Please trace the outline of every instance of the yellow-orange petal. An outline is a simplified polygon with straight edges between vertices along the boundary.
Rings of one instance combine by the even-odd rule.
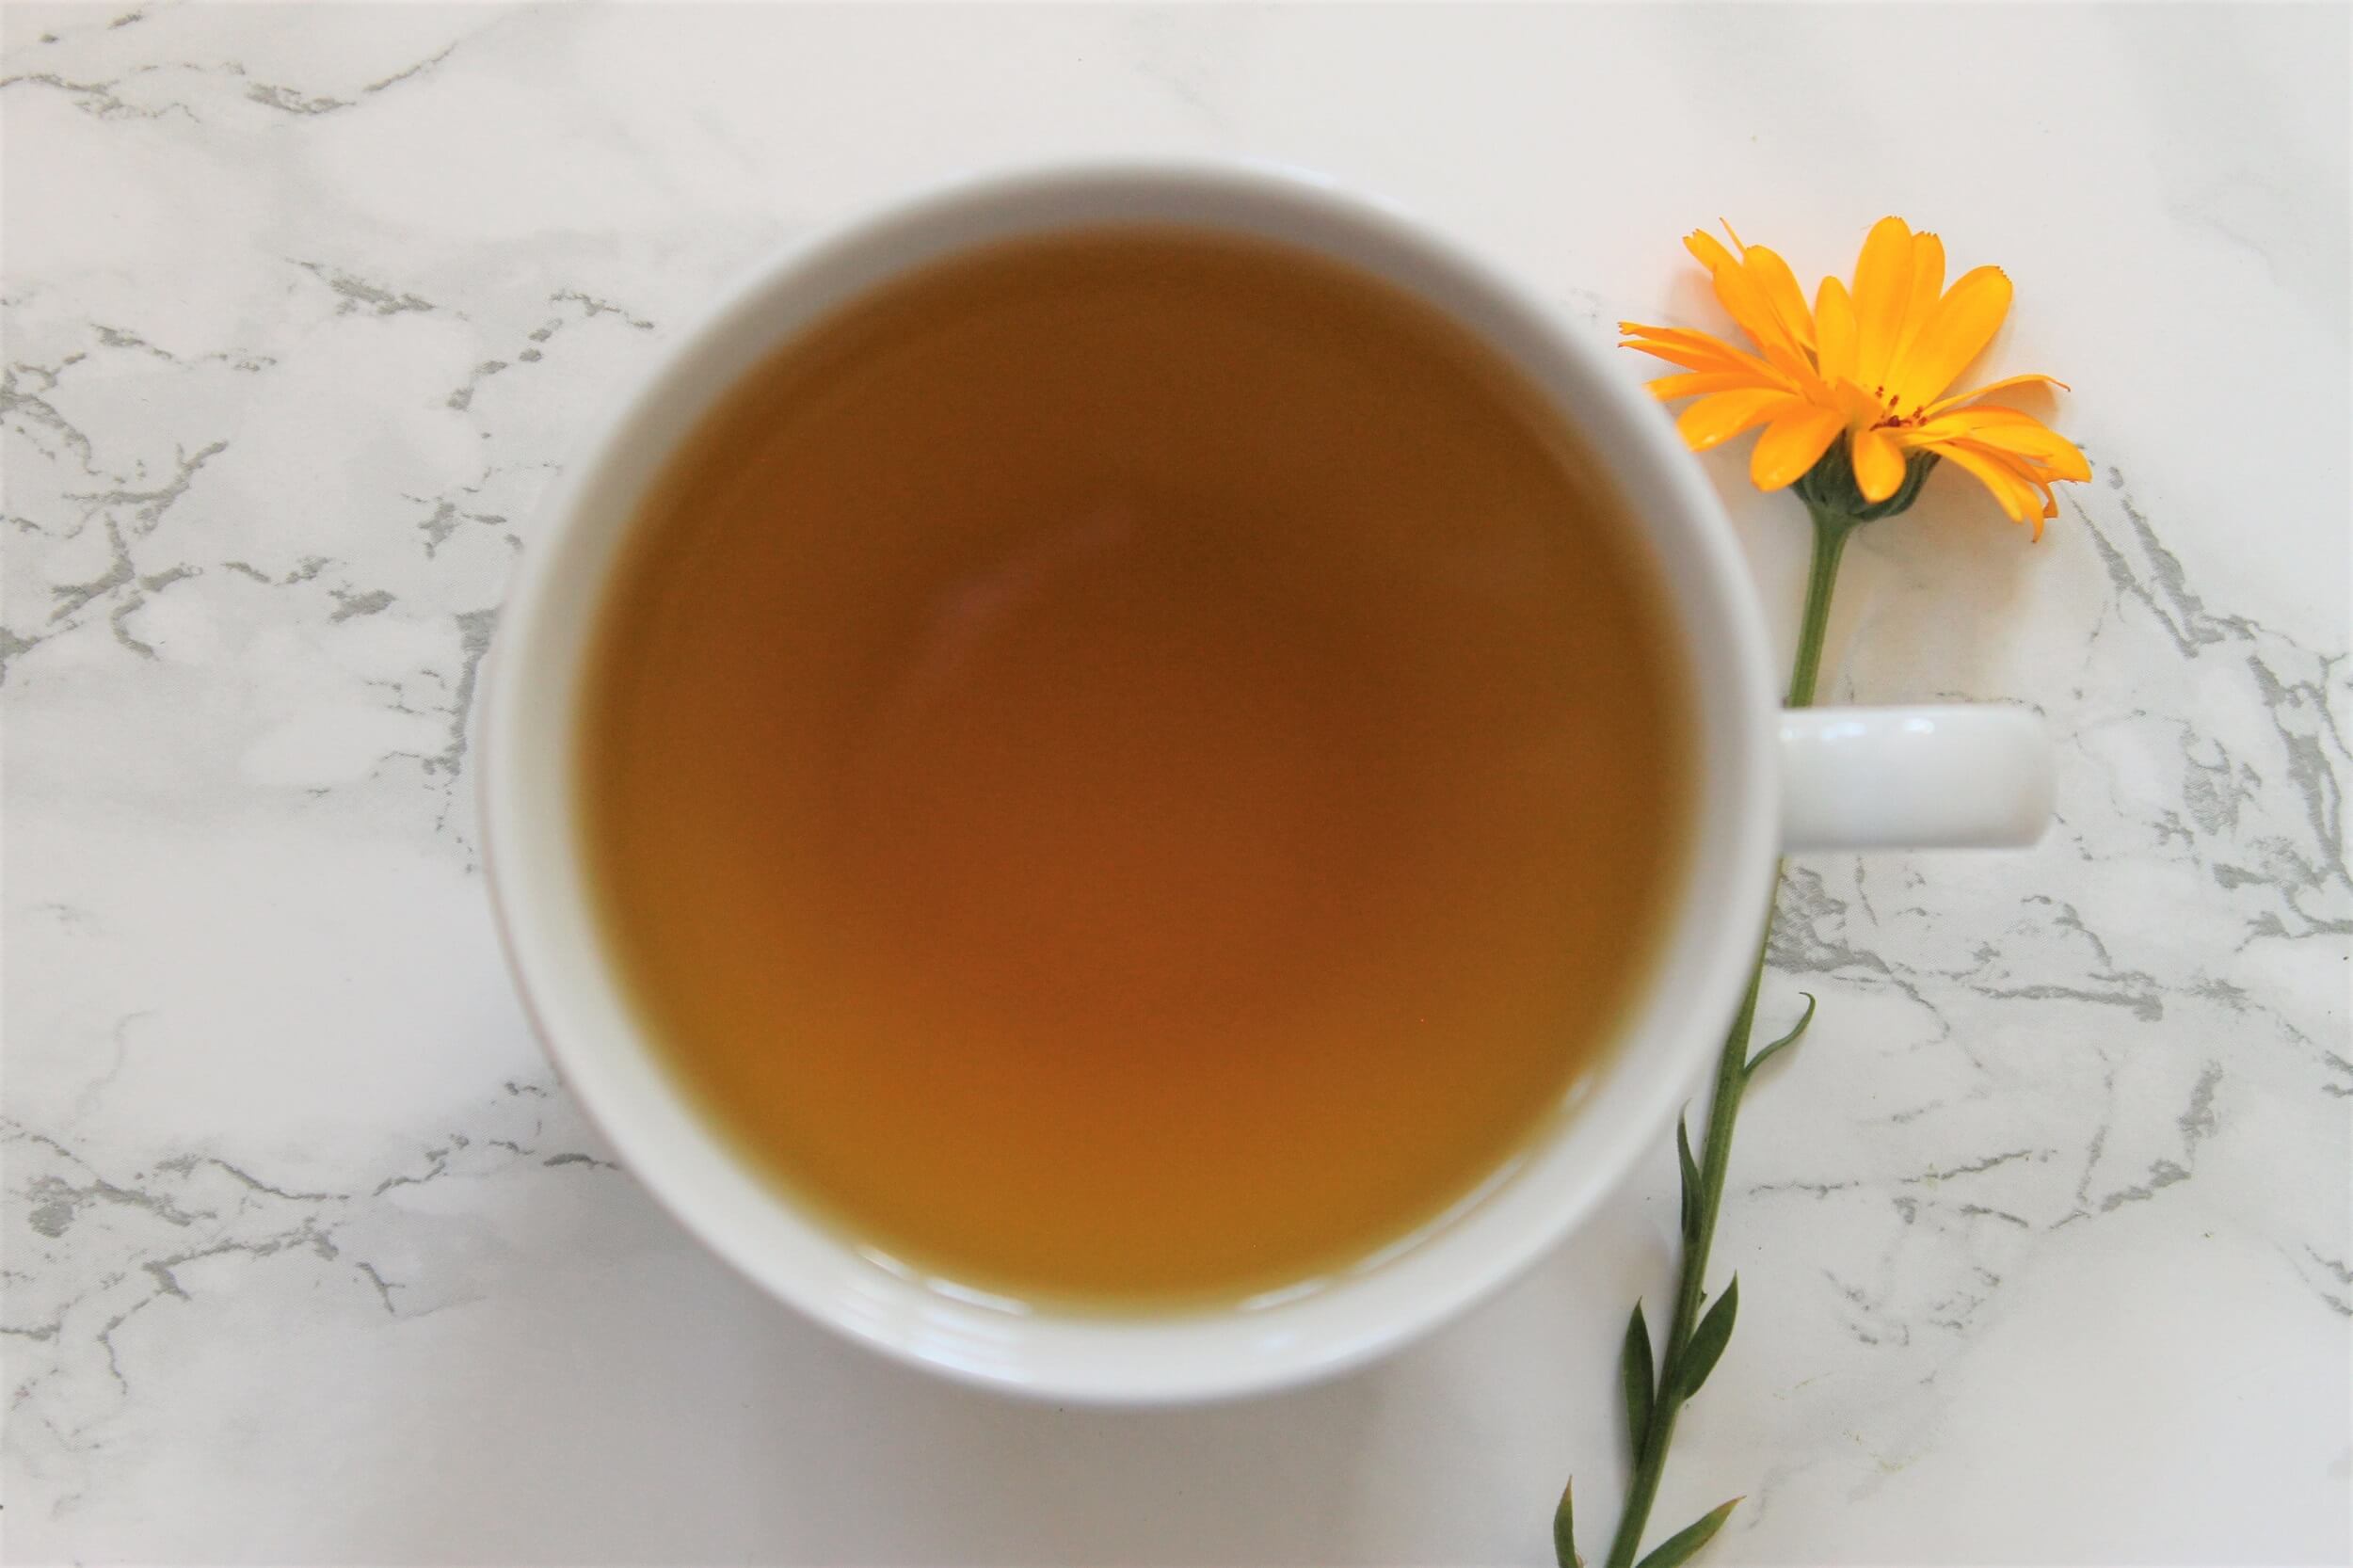
[[[1893,496],[1903,481],[1906,460],[1897,443],[1879,428],[1857,429],[1851,438],[1850,456],[1857,487],[1865,500],[1875,504]]]
[[[2089,483],[2091,477],[2089,467],[2081,451],[2071,446],[2069,450],[2073,456],[2065,460],[2041,460],[2041,477],[2047,482]]]
[[[1856,324],[1851,298],[1843,283],[1833,277],[1824,277],[1817,290],[1815,310],[1817,360],[1820,376],[1833,383],[1853,376],[1856,352]]]
[[[2043,514],[2044,496],[2024,473],[1999,455],[1969,441],[1938,441],[1929,448],[1980,480],[2011,520],[2024,522]]]
[[[1712,273],[1721,267],[1737,266],[1737,261],[1721,243],[1705,230],[1695,230],[1686,236],[1684,242],[1686,248],[1702,265]]]
[[[1625,339],[1622,345],[1657,353],[1663,348],[1674,348],[1690,357],[1704,357],[1733,364],[1750,357],[1746,351],[1713,334],[1699,330],[1629,322],[1619,322],[1619,329]]]
[[[1922,408],[1944,393],[1961,372],[1989,344],[2006,317],[2011,297],[2011,285],[1998,267],[1982,266],[1966,273],[1939,302],[1884,383],[1892,400],[1900,409]]]
[[[1914,434],[1919,440],[1968,440],[2027,461],[2041,477],[2079,482],[2089,481],[2091,472],[2079,448],[2025,411],[1996,405],[1977,405],[1946,413],[1919,426]]]
[[[2019,411],[1995,405],[1980,405],[1951,410],[1911,427],[1907,434],[1916,443],[1926,444],[1940,440],[1970,438],[1980,426],[2000,423]]]
[[[1993,447],[1974,437],[1959,441],[1946,443],[1948,451],[1959,450],[2002,465],[2038,498],[2033,504],[2037,510],[2052,504],[2052,483],[2043,466],[2035,457]]]
[[[1752,453],[1751,478],[1759,490],[1770,491],[1784,488],[1803,475],[1819,458],[1845,427],[1845,421],[1836,410],[1811,404],[1796,403],[1772,417]]]
[[[1944,398],[1929,406],[1925,411],[1930,418],[1954,407],[2020,386],[2034,384],[2049,385],[2062,391],[2070,390],[2068,384],[2043,374],[2024,374],[2002,378]]]
[[[1630,337],[1622,346],[1642,351],[1695,370],[1748,370],[1761,382],[1782,384],[1786,377],[1765,360],[1712,334],[1697,330],[1621,323],[1620,329]]]
[[[1812,402],[1827,405],[1830,400],[1830,388],[1801,350],[1791,344],[1776,343],[1767,346],[1765,357],[1795,391]]]
[[[1704,396],[1686,408],[1677,420],[1677,431],[1693,452],[1704,452],[1771,419],[1787,408],[1803,407],[1802,401],[1785,389],[1774,387],[1728,391]]]
[[[1802,348],[1817,348],[1817,324],[1789,265],[1775,252],[1762,246],[1741,248],[1743,269],[1790,341]]]
[[[2041,537],[2043,520],[2058,515],[2049,475],[2035,459],[1993,449],[1976,440],[1950,443],[1945,450],[1946,456],[1972,456],[2001,466],[2026,487],[2026,492],[2019,501],[2025,515],[2013,520],[2031,520],[2034,539]]]
[[[1843,378],[1829,385],[1827,397],[1814,399],[1827,406],[1837,408],[1852,428],[1865,428],[1880,423],[1887,413],[1881,401],[1863,391],[1850,380]]]
[[[1724,372],[1732,362],[1719,353],[1680,345],[1627,338],[1618,346],[1630,350],[1650,354],[1673,364],[1693,372]],[[1752,373],[1756,380],[1779,379],[1778,375],[1768,370],[1761,374]]]
[[[1754,281],[1739,263],[1713,236],[1697,230],[1685,239],[1687,249],[1707,268],[1716,297],[1735,322],[1769,359],[1776,347],[1794,350],[1795,346]]]
[[[1706,371],[1687,373],[1657,378],[1647,383],[1647,388],[1656,398],[1664,401],[1689,396],[1737,390],[1756,386],[1756,377],[1745,372]]]
[[[1939,235],[1919,232],[1913,235],[1913,260],[1911,287],[1904,321],[1889,363],[1900,363],[1905,353],[1933,312],[1942,295],[1946,260]]]
[[[1858,261],[1851,295],[1857,321],[1856,380],[1867,389],[1882,386],[1909,310],[1914,254],[1912,232],[1900,218],[1889,216],[1879,221],[1869,232]]]
[[[1919,443],[1957,439],[1974,440],[2025,459],[2057,476],[2082,482],[2089,478],[2089,469],[2077,446],[2025,411],[1997,405],[1978,405],[1947,412],[1915,428],[1911,434]]]
[[[1979,430],[1970,439],[1999,451],[2023,458],[2030,465],[2039,480],[2084,483],[2091,479],[2089,467],[2080,449],[2054,432],[2038,425],[2030,429],[2023,426],[1999,426]]]

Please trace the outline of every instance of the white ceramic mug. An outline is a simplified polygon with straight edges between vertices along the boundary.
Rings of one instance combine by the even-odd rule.
[[[1771,647],[1739,552],[1709,483],[1625,368],[1563,328],[1528,292],[1428,229],[1296,172],[1153,164],[1040,171],[972,183],[890,206],[774,260],[672,344],[655,369],[592,440],[549,499],[498,633],[481,736],[483,816],[494,897],[511,966],[561,1074],[633,1172],[702,1241],[778,1297],[848,1336],[920,1366],[984,1384],[1059,1400],[1167,1403],[1270,1388],[1342,1368],[1399,1345],[1489,1292],[1562,1240],[1662,1132],[1719,1039],[1748,977],[1777,855],[1784,849],[2027,844],[2040,835],[2051,811],[2049,746],[2032,715],[1999,707],[1778,712]],[[1687,871],[1666,896],[1675,918],[1617,1048],[1602,1052],[1551,1132],[1433,1228],[1340,1275],[1218,1311],[1096,1319],[1032,1307],[915,1276],[819,1224],[727,1151],[655,1059],[607,963],[579,856],[572,740],[588,641],[617,546],[648,483],[724,391],[810,323],[881,282],[970,246],[1056,230],[1134,221],[1172,222],[1265,237],[1327,254],[1417,294],[1478,334],[1548,394],[1630,504],[1668,585],[1694,681],[1699,746]]]

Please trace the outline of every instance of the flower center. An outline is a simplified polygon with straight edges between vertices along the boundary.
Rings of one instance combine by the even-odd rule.
[[[1926,418],[1926,403],[1916,404],[1908,415],[1903,412],[1897,401],[1882,384],[1872,389],[1872,395],[1884,410],[1884,415],[1874,426],[1880,428],[1904,428],[1917,424]]]

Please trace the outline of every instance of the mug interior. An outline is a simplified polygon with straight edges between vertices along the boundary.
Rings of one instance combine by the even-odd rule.
[[[565,1079],[636,1176],[704,1242],[770,1291],[841,1332],[922,1367],[1044,1399],[1162,1403],[1262,1390],[1344,1368],[1436,1323],[1521,1271],[1576,1224],[1660,1131],[1734,1005],[1769,873],[1775,798],[1767,748],[1772,707],[1759,614],[1715,497],[1660,414],[1598,351],[1570,337],[1518,288],[1409,221],[1293,172],[1144,164],[1030,173],[960,185],[888,210],[769,263],[681,337],[552,493],[493,648],[480,743],[486,859],[508,958],[540,1034]],[[1216,1310],[1090,1317],[1040,1308],[917,1275],[796,1211],[787,1195],[732,1156],[652,1054],[611,965],[581,860],[572,742],[592,636],[616,554],[647,488],[722,395],[797,332],[885,279],[999,239],[1125,222],[1180,224],[1305,247],[1421,296],[1481,338],[1549,397],[1623,496],[1685,649],[1693,758],[1680,882],[1660,898],[1667,931],[1617,1044],[1589,1068],[1553,1130],[1424,1231],[1340,1274]]]

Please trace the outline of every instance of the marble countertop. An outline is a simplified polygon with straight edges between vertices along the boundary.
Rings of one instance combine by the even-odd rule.
[[[1743,1277],[1741,1331],[1684,1427],[1659,1521],[1747,1495],[1707,1562],[1865,1563],[2308,1562],[2348,1553],[2348,1336],[2347,752],[2347,13],[2341,8],[8,8],[0,67],[5,281],[5,1272],[7,1550],[17,1562],[1544,1562],[1551,1501],[1571,1468],[1596,1535],[1620,1480],[1613,1348],[1629,1300],[1665,1292],[1675,1184],[1665,1146],[1569,1248],[1451,1328],[1376,1368],[1292,1396],[1170,1414],[1101,1414],[1010,1404],[883,1364],[775,1306],[691,1243],[609,1159],[536,1049],[492,946],[469,791],[469,705],[536,499],[593,415],[722,281],[766,249],[900,187],[966,168],[1085,150],[1245,152],[1307,164],[1411,206],[1538,283],[1598,338],[1618,315],[1717,322],[1676,241],[1721,214],[1813,275],[1847,268],[1869,221],[1895,210],[2018,283],[2000,363],[2072,380],[2058,418],[2096,469],[2037,545],[1954,475],[1849,550],[1825,686],[1830,701],[1998,696],[2038,706],[2062,739],[2060,824],[2023,856],[1816,856],[1795,862],[1764,1002],[1769,1019],[1820,995],[1813,1035],[1745,1112],[1718,1263]],[[1736,456],[1716,470],[1785,637],[1803,570],[1795,504],[1748,495]]]

